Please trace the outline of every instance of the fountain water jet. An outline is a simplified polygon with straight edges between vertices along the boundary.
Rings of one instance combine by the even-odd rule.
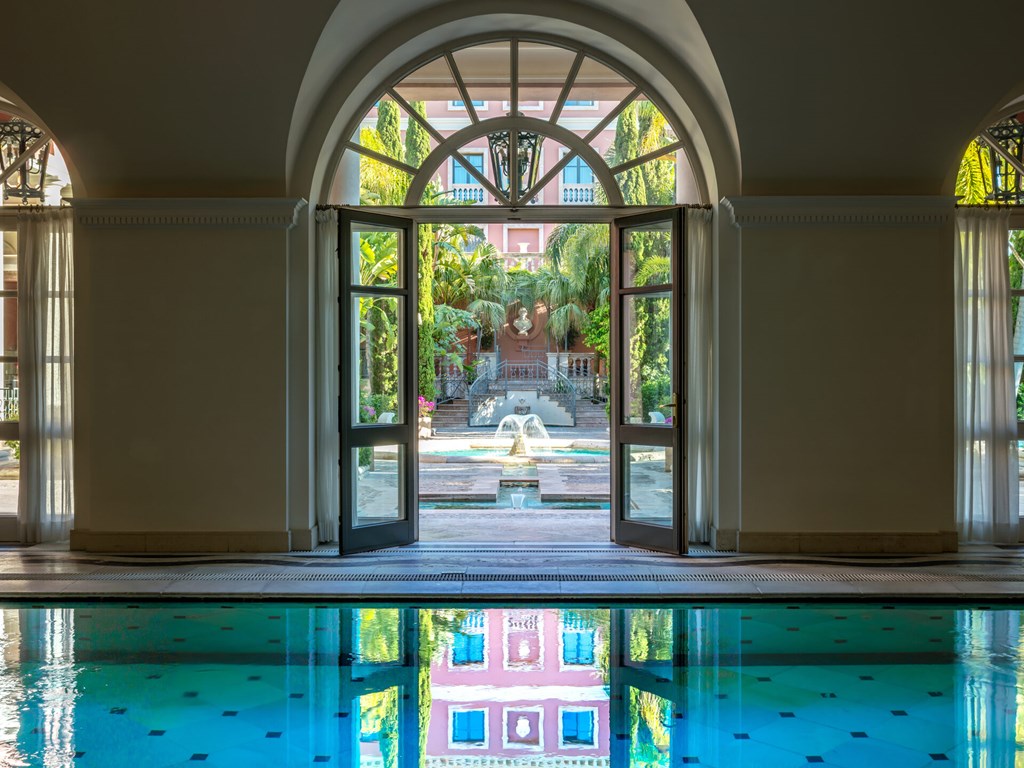
[[[499,423],[495,433],[496,441],[510,436],[513,440],[509,456],[529,455],[531,449],[526,439],[541,441],[545,449],[550,449],[550,436],[540,417],[535,414],[513,414],[503,417]]]

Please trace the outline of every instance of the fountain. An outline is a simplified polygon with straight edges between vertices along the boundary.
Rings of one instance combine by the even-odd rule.
[[[529,446],[526,439],[543,441],[544,448],[550,448],[550,436],[540,417],[535,414],[511,414],[502,418],[495,432],[495,440],[511,437],[513,441],[509,456],[524,456],[529,455]]]

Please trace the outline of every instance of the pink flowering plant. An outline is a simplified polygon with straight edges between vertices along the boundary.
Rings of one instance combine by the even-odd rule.
[[[420,418],[425,418],[429,417],[436,407],[435,402],[427,400],[424,396],[418,396],[418,413]]]

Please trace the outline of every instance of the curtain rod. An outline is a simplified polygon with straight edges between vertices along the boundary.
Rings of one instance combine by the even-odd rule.
[[[1018,211],[1024,212],[1024,204],[1016,203],[985,203],[965,204],[957,203],[954,208],[975,209],[983,210],[988,209],[996,210],[1001,209],[1019,210]]]

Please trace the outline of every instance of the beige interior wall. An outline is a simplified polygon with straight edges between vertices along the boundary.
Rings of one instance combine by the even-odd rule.
[[[286,229],[210,224],[206,226],[88,226],[79,221],[76,230],[76,539],[90,549],[96,534],[218,532],[254,535],[287,549],[286,352]],[[198,538],[180,548],[239,548],[242,544],[219,546]],[[253,539],[249,548],[265,548]]]
[[[899,533],[916,537],[954,530],[953,414],[952,227],[936,218],[924,224],[860,221],[855,224],[783,222],[773,226],[741,227],[742,289],[741,416],[742,420],[740,548],[757,549],[764,534],[802,533],[800,548],[822,550],[825,544],[808,545],[808,533],[856,533],[858,541],[845,543],[832,536],[832,548],[882,548],[863,537],[868,534]],[[788,545],[784,539],[768,537],[774,550]]]

